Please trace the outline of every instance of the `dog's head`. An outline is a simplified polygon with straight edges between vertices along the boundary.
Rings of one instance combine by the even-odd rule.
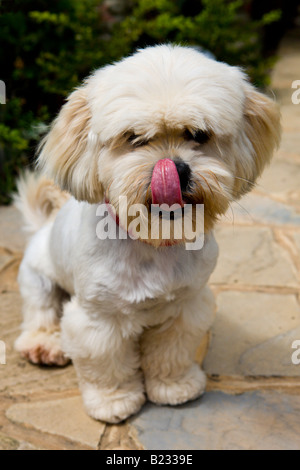
[[[167,46],[157,46],[145,49],[120,62],[97,71],[86,80],[83,85],[71,94],[42,144],[39,163],[61,188],[73,194],[75,198],[93,203],[101,202],[105,199],[114,207],[121,222],[130,218],[127,209],[123,211],[119,205],[120,196],[126,196],[129,207],[135,204],[144,204],[150,212],[151,204],[167,205],[204,204],[205,216],[205,229],[210,230],[218,216],[226,211],[230,203],[250,190],[271,156],[280,139],[280,119],[277,105],[250,85],[241,69],[211,59],[191,48]],[[157,246],[163,244],[162,240],[149,241]]]

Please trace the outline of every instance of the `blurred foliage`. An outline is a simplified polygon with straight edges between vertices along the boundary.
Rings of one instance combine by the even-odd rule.
[[[269,72],[275,58],[266,59],[262,53],[262,43],[261,38],[262,28],[268,24],[279,20],[281,12],[277,9],[264,15],[260,20],[251,21],[242,8],[245,2],[241,0],[195,0],[191,2],[167,0],[134,0],[132,12],[120,25],[116,25],[112,41],[114,55],[126,55],[136,48],[168,41],[188,45],[197,45],[213,53],[217,59],[235,65],[243,66],[254,83],[258,86],[262,87],[269,83]],[[188,3],[192,4],[193,16],[183,15],[184,10],[189,11]]]
[[[7,95],[6,105],[0,105],[0,203],[8,203],[18,171],[33,162],[35,149],[38,140],[63,103],[66,96],[80,81],[94,69],[118,59],[132,52],[137,48],[158,43],[171,42],[199,46],[213,53],[218,60],[243,66],[255,84],[262,86],[268,84],[268,73],[273,59],[262,57],[261,31],[264,25],[278,20],[280,13],[276,11],[266,14],[258,21],[251,21],[242,8],[245,2],[238,0],[123,0],[127,5],[127,14],[124,18],[115,16],[108,8],[105,0],[53,0],[49,3],[45,0],[0,0],[0,61],[1,79],[6,83]]]

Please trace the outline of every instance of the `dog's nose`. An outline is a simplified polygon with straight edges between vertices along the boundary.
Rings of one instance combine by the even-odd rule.
[[[184,192],[186,191],[190,182],[191,172],[189,165],[180,159],[175,159],[174,162],[179,176],[180,182],[181,191]]]

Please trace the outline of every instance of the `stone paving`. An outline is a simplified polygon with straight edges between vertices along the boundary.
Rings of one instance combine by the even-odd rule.
[[[233,207],[222,220],[216,231],[221,253],[218,266],[210,281],[217,299],[218,309],[203,367],[209,376],[206,394],[198,400],[175,408],[154,406],[148,403],[137,416],[120,425],[107,425],[92,420],[84,413],[73,367],[59,368],[35,367],[22,360],[13,348],[21,320],[21,302],[16,281],[17,270],[26,243],[21,231],[19,214],[11,207],[0,207],[0,340],[6,344],[6,365],[0,363],[0,450],[13,450],[150,449],[300,449],[300,365],[292,364],[292,343],[300,337],[300,105],[291,104],[292,82],[300,79],[300,32],[292,31],[282,42],[279,52],[280,58],[273,72],[272,90],[281,105],[284,131],[282,145],[254,191]]]

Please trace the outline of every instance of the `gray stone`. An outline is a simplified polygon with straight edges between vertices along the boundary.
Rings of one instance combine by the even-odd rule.
[[[254,376],[270,376],[270,368],[271,366],[273,376],[300,376],[300,365],[298,362],[300,355],[298,351],[300,347],[300,326],[292,330],[274,337],[251,348],[241,355],[240,360],[240,365],[245,375]],[[297,363],[293,363],[292,356],[294,352]],[[293,347],[294,342],[299,342],[299,346],[297,348]]]
[[[299,287],[298,274],[296,268],[291,261],[289,254],[276,241],[270,228],[264,227],[250,227],[228,226],[226,227],[218,227],[216,231],[216,236],[220,249],[220,253],[217,267],[211,278],[211,283],[221,284],[225,283],[238,285],[240,284],[256,286],[272,286],[295,287]]]
[[[209,374],[226,375],[246,375],[253,374],[269,376],[277,375],[288,376],[300,376],[300,367],[291,363],[292,350],[291,345],[292,338],[299,339],[300,309],[296,296],[253,292],[222,292],[217,297],[218,310],[212,330],[210,346],[204,361],[204,368]],[[283,337],[288,331],[291,336]]]
[[[299,418],[300,408],[300,397],[273,392],[261,392],[247,393],[237,396],[227,395],[221,392],[209,392],[196,401],[176,407],[156,406],[148,403],[139,415],[131,420],[136,429],[138,438],[144,447],[149,450],[262,450],[266,449],[279,450],[300,450],[300,422]]]
[[[274,201],[264,196],[259,195],[255,193],[250,193],[239,202],[232,203],[231,208],[220,220],[225,224],[230,224],[234,226],[236,224],[243,224],[250,225],[259,224],[279,226],[285,225],[298,228],[300,225],[300,216],[294,208],[282,203]]]

